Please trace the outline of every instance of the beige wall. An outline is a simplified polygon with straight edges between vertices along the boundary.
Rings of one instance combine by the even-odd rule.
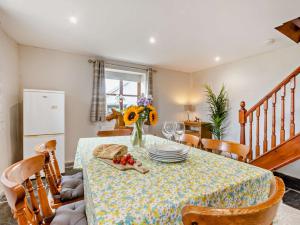
[[[101,126],[89,123],[89,115],[92,87],[92,65],[88,63],[89,57],[81,55],[25,46],[20,46],[20,70],[22,81],[22,88],[26,88],[58,90],[65,91],[66,95],[66,161],[73,161],[76,149],[77,142],[80,137],[86,137],[95,136],[96,132]],[[160,123],[166,119],[180,119],[183,115],[183,109],[181,105],[187,101],[187,92],[189,89],[189,74],[156,68],[157,72],[154,76],[154,98],[160,117]],[[151,131],[156,134],[160,134],[160,124],[156,128]],[[110,126],[106,124],[106,128]]]
[[[198,110],[202,119],[207,120],[207,108],[203,91],[203,84],[210,84],[215,90],[219,90],[222,84],[225,84],[229,94],[230,104],[231,109],[230,112],[228,124],[229,124],[228,132],[225,138],[229,140],[239,141],[239,134],[238,113],[240,101],[245,100],[247,108],[252,106],[269,91],[282,81],[286,76],[289,73],[299,66],[300,66],[300,50],[299,46],[295,45],[292,47],[286,48],[261,55],[251,57],[227,64],[218,66],[213,68],[198,72],[192,74],[192,87],[193,89],[191,98],[198,106]],[[280,171],[300,178],[300,162],[289,165]],[[300,132],[300,102],[297,98],[300,99],[300,89],[297,89],[296,104],[296,131]],[[288,125],[289,117],[289,106],[287,102],[286,130],[289,131]],[[268,120],[269,127],[270,129],[271,120]],[[278,121],[279,117],[279,110],[277,113]],[[269,119],[272,117],[269,114]],[[278,129],[279,124],[277,124]]]
[[[190,79],[190,75],[186,73],[179,72],[163,69],[156,68],[157,73],[155,73],[153,81],[154,87],[154,103],[158,110],[159,114],[159,121],[154,130],[156,135],[161,135],[161,128],[164,121],[178,121],[186,119],[185,114],[183,110],[183,105],[189,101]]]
[[[300,49],[296,46],[252,57],[251,57],[228,64],[202,71],[190,74],[157,68],[154,78],[154,96],[155,104],[159,111],[160,121],[158,125],[149,131],[160,136],[160,131],[163,121],[170,120],[182,120],[186,116],[183,112],[183,105],[189,102],[197,104],[199,113],[202,119],[207,120],[207,114],[204,94],[203,93],[203,84],[210,84],[217,90],[224,83],[229,91],[230,103],[231,107],[229,119],[229,127],[226,139],[238,141],[239,137],[239,126],[237,118],[237,112],[239,108],[239,104],[242,99],[246,101],[248,107],[252,105],[263,96],[277,84],[290,72],[299,65]],[[77,142],[80,137],[85,137],[94,136],[100,125],[94,125],[89,122],[89,110],[91,97],[92,81],[92,67],[87,61],[89,57],[87,56],[25,46],[20,46],[20,71],[22,79],[22,88],[30,88],[62,90],[66,92],[66,161],[72,161],[75,153]],[[282,171],[293,176],[299,176],[299,163],[295,163],[281,170]],[[298,104],[296,114],[300,114],[300,104]],[[296,120],[298,132],[300,127]],[[110,127],[112,124],[106,124],[105,127]],[[297,92],[297,96],[300,97],[300,92]]]
[[[92,86],[92,68],[88,61],[88,57],[79,55],[71,54],[31,47],[20,46],[20,69],[22,88],[42,89],[51,90],[58,90],[65,91],[66,97],[66,119],[65,123],[66,127],[65,133],[66,151],[65,156],[67,161],[72,161],[76,148],[77,142],[80,137],[85,137],[94,136],[98,126],[89,123],[89,111]]]
[[[0,27],[0,174],[8,166],[20,158],[15,157],[21,155],[17,153],[21,151],[18,144],[18,122],[19,124],[18,115],[18,103],[20,83],[19,82],[19,56],[17,43],[6,34]]]

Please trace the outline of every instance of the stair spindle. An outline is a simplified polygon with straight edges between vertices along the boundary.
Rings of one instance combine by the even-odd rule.
[[[260,106],[258,106],[256,110],[256,117],[257,121],[256,126],[256,157],[260,156],[260,150],[259,137],[259,133],[260,125],[259,127],[260,111]]]
[[[272,97],[272,131],[271,142],[271,146],[273,149],[276,145],[276,97],[277,93],[275,92]]]
[[[291,105],[290,114],[291,112],[290,119],[290,137],[296,136],[295,135],[295,126],[294,117],[295,105],[294,100],[295,102],[295,77],[293,77],[290,82],[291,88]]]
[[[280,143],[283,143],[285,140],[285,101],[286,89],[285,84],[281,89],[281,122],[280,139]]]
[[[249,137],[250,135],[249,140],[249,149],[250,147],[249,158],[251,160],[253,160],[253,151],[252,140],[253,142],[252,138],[253,139],[252,135],[253,131],[253,113],[251,112],[249,116]]]
[[[243,100],[240,104],[239,116],[240,130],[240,142],[241,144],[245,144],[245,125],[247,121],[246,116],[247,109],[246,111],[245,107],[245,103]]]
[[[264,136],[263,147],[263,151],[264,153],[267,152],[268,145],[267,134],[267,117],[268,105],[268,101],[267,99],[264,103]]]

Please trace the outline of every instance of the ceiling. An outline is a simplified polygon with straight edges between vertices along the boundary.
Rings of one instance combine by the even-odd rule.
[[[159,0],[47,0],[0,0],[0,17],[1,25],[8,34],[21,44],[98,56],[102,56],[107,58],[156,66],[187,72],[191,72],[200,70],[239,59],[295,44],[273,28],[284,22],[299,16],[300,0],[294,0]],[[79,19],[77,24],[71,24],[68,19],[71,15]],[[277,41],[273,44],[265,44],[266,40],[272,38]],[[148,40],[152,36],[156,38],[156,44],[150,44]],[[218,63],[214,61],[215,56],[222,58]]]

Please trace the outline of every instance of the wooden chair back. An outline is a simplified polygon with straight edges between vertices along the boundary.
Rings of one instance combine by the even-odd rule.
[[[199,146],[200,138],[197,136],[196,136],[189,134],[183,134],[180,139],[180,142],[193,147],[197,147]]]
[[[75,198],[71,200],[62,202],[60,194],[61,194],[62,186],[61,184],[62,178],[58,163],[56,157],[55,153],[56,149],[56,142],[55,140],[51,140],[43,144],[38,145],[35,147],[35,151],[39,154],[43,154],[45,158],[45,164],[44,168],[43,168],[48,185],[52,198],[48,199],[50,200],[50,204],[53,209],[55,209],[63,205],[78,201],[83,199],[82,197],[78,198]]]
[[[132,131],[131,129],[116,129],[114,130],[109,130],[99,131],[97,132],[97,136],[101,137],[118,136],[127,136],[131,135]]]
[[[57,143],[56,140],[51,140],[43,144],[41,144],[35,147],[35,151],[38,153],[43,153],[48,152],[49,154],[49,168],[53,178],[57,186],[57,188],[60,186],[62,177],[59,166],[56,156],[56,147]]]
[[[48,201],[47,194],[40,175],[40,172],[46,164],[44,164],[45,156],[41,154],[23,160],[16,163],[7,168],[3,173],[1,177],[1,182],[4,188],[5,193],[8,203],[11,208],[14,215],[19,225],[27,225],[29,224],[36,225],[44,223],[49,223],[52,219],[54,215],[52,210]],[[36,179],[36,183],[38,195],[38,200],[34,193],[33,183],[31,182],[30,177],[34,175]],[[30,200],[31,207],[26,197],[26,192],[28,193]]]
[[[245,162],[249,153],[250,149],[248,146],[241,144],[227,141],[208,139],[201,139],[202,144],[204,149],[207,150],[217,150],[235,154],[238,156],[238,160],[240,161],[244,161]]]
[[[271,225],[277,212],[279,204],[280,204],[285,191],[285,187],[283,182],[281,178],[275,177],[271,185],[270,195],[267,201],[254,206],[251,206],[243,208],[230,208],[226,209],[208,208],[197,206],[185,206],[182,211],[182,219],[184,225],[214,225],[218,224],[227,225]]]

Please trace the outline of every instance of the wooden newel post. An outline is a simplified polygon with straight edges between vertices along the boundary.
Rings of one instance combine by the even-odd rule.
[[[240,104],[241,107],[239,111],[239,115],[240,131],[240,142],[241,144],[245,144],[245,125],[247,121],[246,114],[247,110],[245,108],[245,103],[243,100]]]

